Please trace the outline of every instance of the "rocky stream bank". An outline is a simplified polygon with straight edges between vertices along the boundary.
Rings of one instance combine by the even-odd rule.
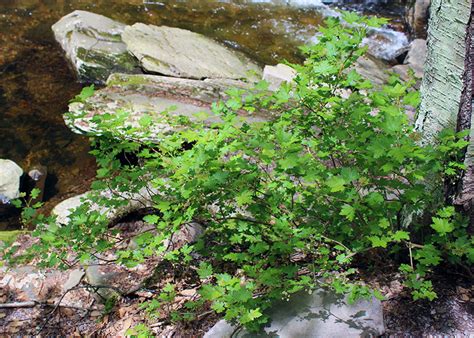
[[[70,103],[69,112],[81,118],[64,120],[73,133],[95,135],[103,132],[93,123],[93,117],[99,114],[112,113],[123,106],[131,113],[125,124],[134,125],[145,114],[158,115],[171,106],[177,107],[171,113],[192,117],[202,110],[209,112],[212,102],[226,98],[225,90],[232,87],[249,88],[253,82],[264,78],[274,90],[283,82],[291,82],[296,72],[284,64],[261,66],[243,54],[202,35],[183,29],[139,23],[128,25],[87,11],[73,11],[52,26],[54,34],[81,81],[95,83],[103,87],[83,102]],[[133,326],[146,321],[139,304],[154,297],[170,279],[178,286],[178,296],[173,306],[180,307],[185,300],[197,297],[197,282],[185,272],[169,269],[158,255],[133,268],[129,268],[111,263],[116,257],[116,251],[110,251],[85,264],[77,264],[64,271],[35,269],[33,260],[29,266],[0,268],[0,332],[14,334],[123,336]],[[371,300],[349,305],[345,299],[321,289],[311,294],[297,294],[290,301],[275,305],[271,312],[273,323],[266,333],[277,333],[283,337],[310,336],[356,337],[374,335],[406,334],[398,330],[407,313],[400,314],[396,304],[407,295],[395,276],[388,282],[372,276],[366,280],[382,289],[387,301]],[[390,48],[391,54],[385,53],[379,41],[390,44],[394,37],[384,31],[375,31],[368,43],[371,54],[357,63],[356,70],[377,84],[382,84],[387,78],[388,68],[406,78],[410,67],[421,78],[427,43],[420,39],[401,44],[398,49]],[[438,326],[434,323],[424,329],[426,333],[463,335],[473,331],[474,288],[468,285],[454,289],[448,285],[441,301],[425,315],[453,314],[449,325]],[[135,217],[146,210],[146,193],[122,197],[129,202],[121,208],[100,209],[109,218],[111,229],[118,231],[119,248],[135,248],[134,238],[144,231],[153,231],[152,227]],[[163,321],[161,317],[147,323],[156,335],[169,337],[192,336],[216,337],[249,336],[217,318],[210,310],[203,313],[197,326],[182,326]],[[5,204],[19,195],[23,170],[11,160],[0,160],[0,197]],[[59,225],[68,221],[69,211],[87,199],[87,193],[61,201],[53,210]],[[202,231],[201,224],[194,223],[182,229],[169,246],[175,248],[196,240]],[[29,235],[21,234],[11,245],[18,246],[20,253],[36,241]],[[265,116],[243,116],[251,122],[269,119]],[[166,124],[158,126],[162,130],[172,131]],[[420,325],[416,325],[406,331],[417,332]],[[104,198],[114,191],[102,191]],[[416,310],[425,314],[426,308]]]

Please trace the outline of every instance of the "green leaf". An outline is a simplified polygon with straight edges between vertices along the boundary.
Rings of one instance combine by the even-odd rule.
[[[70,101],[72,102],[78,102],[82,103],[84,102],[90,97],[94,95],[95,86],[93,84],[90,86],[82,88],[81,93],[75,96],[75,98]]]
[[[211,265],[210,264],[205,262],[201,262],[197,271],[200,279],[205,279],[209,277],[213,274],[213,270]]]
[[[337,176],[333,176],[327,180],[327,184],[330,188],[331,192],[337,192],[344,191],[345,187],[345,180],[341,177]]]
[[[144,127],[149,127],[152,123],[153,120],[151,116],[147,114],[144,114],[138,121],[138,122],[140,126],[146,128]]]
[[[383,237],[373,236],[368,237],[368,238],[371,242],[373,247],[379,247],[386,248],[389,241],[387,238]]]
[[[238,206],[242,206],[250,204],[252,202],[253,192],[248,190],[243,192],[236,197],[236,201],[238,205]]]
[[[410,240],[410,236],[408,232],[404,231],[397,231],[393,236],[393,240],[398,242],[402,240]]]
[[[342,208],[340,214],[341,215],[346,217],[349,221],[353,221],[355,216],[355,209],[351,206],[347,204],[345,204]]]
[[[444,235],[453,231],[454,230],[454,226],[453,225],[449,220],[442,218],[433,217],[432,219],[433,223],[432,222],[431,226],[435,231],[441,235]]]

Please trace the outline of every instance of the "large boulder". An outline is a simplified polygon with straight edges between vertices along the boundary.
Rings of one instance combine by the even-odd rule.
[[[153,121],[153,134],[157,136],[156,141],[162,133],[172,132],[173,128],[164,120],[165,114],[186,116],[194,120],[197,114],[204,112],[209,115],[206,119],[207,123],[211,124],[219,121],[219,118],[212,113],[210,108],[212,103],[227,98],[225,91],[232,87],[247,88],[247,84],[241,81],[218,79],[195,80],[149,75],[138,75],[114,74],[109,78],[107,87],[98,91],[84,102],[72,103],[69,107],[70,114],[65,117],[66,123],[74,132],[82,134],[101,134],[104,130],[93,121],[94,117],[103,114],[117,115],[117,111],[125,110],[130,114],[121,126],[125,127],[138,127],[142,117],[149,116]],[[251,122],[255,122],[264,120],[263,116],[256,114],[245,118]],[[121,128],[114,128],[111,132],[123,135]]]
[[[214,78],[243,79],[248,77],[249,73],[260,74],[260,68],[243,55],[224,46],[209,38],[197,33],[182,29],[164,26],[157,26],[137,23],[132,26],[128,26],[122,36],[123,40],[127,45],[128,50],[140,60],[141,65],[146,71],[169,76],[196,79]]]
[[[65,51],[67,56],[77,73],[80,81],[85,82],[104,83],[110,74],[115,72],[130,73],[137,73],[141,72],[138,66],[138,62],[128,52],[126,46],[122,41],[121,36],[125,28],[125,25],[101,15],[85,11],[77,10],[61,18],[57,23],[52,26],[55,37]]]
[[[23,170],[14,162],[10,160],[6,159],[0,159],[0,204],[7,203],[11,200],[19,197],[20,191],[19,192],[20,184],[20,178],[23,174]]]
[[[273,305],[269,312],[271,322],[260,335],[252,334],[244,330],[239,330],[222,319],[205,334],[203,338],[257,337],[277,337],[284,338],[307,337],[323,337],[328,338],[335,337],[360,337],[379,336],[383,334],[385,330],[384,326],[382,306],[380,301],[374,298],[369,301],[365,300],[351,304],[343,297],[332,292],[319,289],[311,295],[303,292],[292,296],[291,301],[282,301]]]

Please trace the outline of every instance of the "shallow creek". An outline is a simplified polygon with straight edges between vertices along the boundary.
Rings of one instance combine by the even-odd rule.
[[[67,109],[67,103],[81,88],[54,38],[50,27],[58,19],[76,9],[86,10],[105,15],[128,24],[139,22],[180,27],[207,35],[243,52],[261,64],[274,64],[281,60],[299,61],[298,46],[313,38],[322,19],[318,9],[319,1],[305,0],[210,1],[196,0],[181,1],[129,0],[1,0],[0,8],[0,158],[7,158],[16,162],[26,171],[38,163],[47,167],[49,172],[46,195],[50,207],[64,198],[86,191],[95,172],[95,162],[89,154],[88,140],[69,131],[63,123],[62,115]],[[12,219],[0,219],[0,230],[18,226]],[[397,9],[386,10],[385,15],[397,15]]]

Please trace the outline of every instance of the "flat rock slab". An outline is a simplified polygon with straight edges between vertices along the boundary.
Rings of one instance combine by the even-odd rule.
[[[142,67],[149,72],[170,76],[195,79],[214,78],[241,79],[252,77],[261,77],[261,71],[259,67],[240,53],[232,50],[203,35],[182,29],[164,26],[157,26],[138,23],[126,28],[122,36],[123,40],[126,44],[129,51],[139,59]]]
[[[135,211],[149,207],[153,204],[150,199],[150,192],[155,191],[151,188],[143,188],[140,192],[136,193],[128,192],[114,192],[113,190],[95,191],[89,191],[85,193],[71,197],[62,201],[55,206],[51,212],[56,218],[56,223],[59,225],[69,224],[71,213],[83,203],[90,203],[90,207],[92,211],[97,211],[106,216],[111,224],[122,217]],[[106,205],[108,206],[99,205],[90,198],[97,195],[102,199],[107,200],[118,199],[126,202],[120,206]]]
[[[121,23],[100,15],[85,11],[77,10],[61,18],[57,23],[52,26],[55,37],[65,51],[67,56],[77,73],[80,81],[85,82],[104,83],[110,74],[118,72],[127,73],[141,73],[137,59],[135,59],[128,53],[126,45],[122,41],[121,36],[126,26]]]
[[[385,333],[381,301],[375,299],[362,301],[349,305],[346,299],[329,291],[317,290],[313,294],[299,293],[293,296],[289,302],[282,301],[275,304],[270,311],[271,325],[265,328],[265,332],[258,334],[249,333],[244,330],[236,331],[236,328],[225,321],[220,321],[205,334],[204,338],[222,338],[239,337],[243,338],[268,337],[293,338],[308,337],[317,337],[326,338],[379,336]]]
[[[66,123],[75,133],[86,134],[100,134],[104,132],[93,120],[95,116],[106,114],[114,115],[119,111],[125,111],[129,113],[127,119],[122,123],[122,127],[138,127],[140,119],[147,114],[153,121],[153,132],[157,134],[168,133],[174,130],[164,119],[165,114],[176,116],[185,116],[191,119],[196,119],[196,115],[204,112],[210,116],[204,120],[208,125],[221,121],[218,117],[211,112],[211,103],[226,98],[225,91],[232,87],[246,88],[248,84],[239,81],[221,80],[217,79],[195,80],[166,77],[162,76],[115,74],[109,78],[107,87],[98,91],[84,103],[75,102],[69,106],[69,110],[74,118],[65,116]],[[249,122],[265,121],[265,117],[258,115],[243,116]],[[111,132],[122,133],[121,128],[116,128]]]

